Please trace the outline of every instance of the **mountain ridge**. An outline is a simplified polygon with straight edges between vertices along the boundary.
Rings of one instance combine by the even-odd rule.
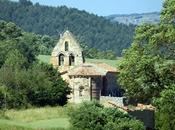
[[[143,23],[150,23],[155,24],[159,23],[160,19],[160,12],[150,12],[148,13],[140,13],[124,14],[113,14],[105,17],[107,18],[107,19],[113,22],[117,22],[122,23],[128,25],[130,24],[139,25]]]
[[[114,51],[117,56],[121,56],[122,50],[127,48],[131,45],[134,33],[135,27],[134,25],[126,25],[115,22],[116,23],[111,22],[104,17],[91,14],[85,11],[81,11],[77,9],[73,8],[69,8],[65,6],[60,6],[56,7],[41,5],[38,3],[34,4],[30,1],[26,0],[21,0],[17,2],[6,0],[0,0],[0,20],[10,21],[13,22],[26,31],[31,32],[42,35],[47,35],[51,36],[58,37],[59,33],[64,32],[66,28],[75,35],[78,39],[80,43],[84,43],[90,48],[95,48],[104,51],[110,50]]]

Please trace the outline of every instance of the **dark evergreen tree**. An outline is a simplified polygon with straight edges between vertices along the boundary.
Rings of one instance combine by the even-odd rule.
[[[68,29],[78,38],[81,43],[87,44],[89,48],[94,48],[105,51],[110,50],[114,51],[117,56],[120,56],[123,49],[129,47],[133,37],[135,26],[133,25],[126,25],[117,23],[113,23],[103,17],[100,17],[96,15],[88,13],[84,11],[80,11],[74,8],[67,8],[66,6],[56,7],[42,6],[38,4],[31,5],[33,4],[30,1],[26,0],[20,0],[20,2],[16,2],[0,0],[0,20],[11,21],[15,23],[26,31],[33,32],[37,34],[53,36],[57,39],[59,38],[58,35]]]

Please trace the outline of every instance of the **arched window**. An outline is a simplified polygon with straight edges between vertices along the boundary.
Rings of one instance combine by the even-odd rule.
[[[75,58],[73,54],[70,54],[69,57],[69,66],[71,66],[75,65]]]
[[[68,51],[69,49],[69,45],[67,41],[65,43],[65,51]]]
[[[64,64],[64,56],[65,55],[61,54],[59,56],[59,66],[65,65]]]
[[[79,97],[82,97],[83,96],[82,92],[83,93],[84,88],[85,87],[81,86],[79,88]]]

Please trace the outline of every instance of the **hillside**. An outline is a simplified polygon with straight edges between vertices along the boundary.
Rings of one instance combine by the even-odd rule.
[[[104,17],[100,17],[96,15],[83,11],[80,11],[74,8],[67,8],[66,6],[56,7],[43,6],[38,3],[34,4],[32,2],[25,0],[20,0],[20,2],[14,2],[6,0],[0,0],[0,20],[11,21],[15,23],[26,31],[33,32],[37,34],[54,36],[54,37],[58,38],[59,34],[68,29],[76,36],[80,43],[86,44],[90,48],[97,48],[101,50],[113,50],[120,57],[122,50],[130,46],[134,34],[135,26],[130,24],[129,26],[115,22],[116,23],[112,23]]]
[[[116,14],[117,15],[112,15],[105,17],[108,19],[112,21],[118,22],[121,23],[128,25],[130,24],[139,25],[143,23],[151,23],[156,24],[154,23],[159,23],[160,19],[160,13],[156,12],[154,12],[150,13],[136,14],[118,15]]]

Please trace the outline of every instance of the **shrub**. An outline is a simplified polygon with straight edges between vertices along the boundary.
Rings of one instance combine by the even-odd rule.
[[[70,129],[79,130],[83,130],[81,129],[88,130],[131,130],[129,129],[138,130],[145,130],[144,126],[142,125],[144,124],[139,121],[134,119],[127,114],[122,112],[117,109],[113,108],[103,108],[105,107],[96,102],[92,102],[88,103],[84,103],[82,104],[77,108],[72,109],[70,113],[69,112],[71,126],[72,128]]]

